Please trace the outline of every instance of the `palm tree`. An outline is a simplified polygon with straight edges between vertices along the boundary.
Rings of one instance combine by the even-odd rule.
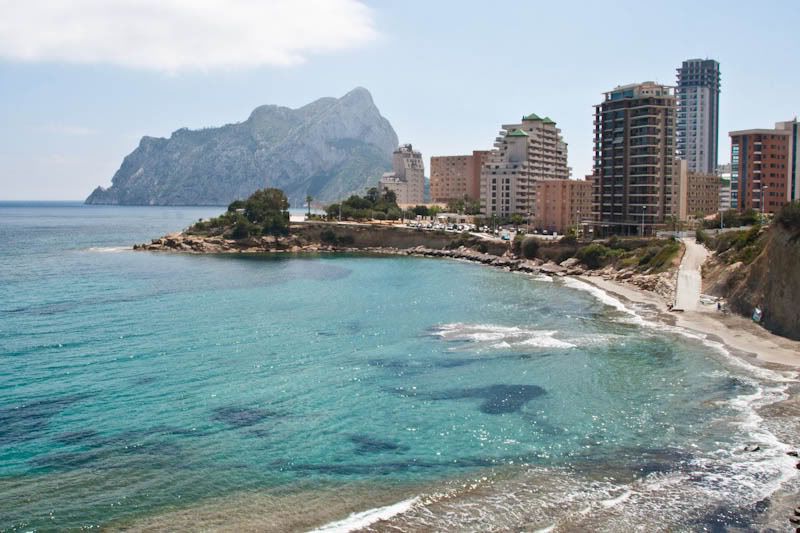
[[[311,203],[313,200],[312,196],[307,194],[306,199],[308,211],[308,218],[310,218],[311,214]]]

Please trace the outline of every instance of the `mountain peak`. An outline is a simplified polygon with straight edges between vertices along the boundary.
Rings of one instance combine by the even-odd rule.
[[[301,203],[308,193],[320,201],[336,200],[376,184],[380,175],[391,167],[391,154],[398,144],[397,136],[390,124],[380,113],[367,89],[356,87],[340,98],[324,97],[297,109],[265,104],[254,109],[246,121],[202,130],[179,129],[168,139],[143,138],[138,147],[126,157],[112,179],[112,187],[96,189],[87,199],[87,203],[143,205],[226,205],[235,199],[246,197],[257,189],[267,186],[282,188],[293,203]]]

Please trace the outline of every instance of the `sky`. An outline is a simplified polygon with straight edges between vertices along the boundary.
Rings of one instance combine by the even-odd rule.
[[[675,71],[686,58],[713,58],[721,63],[720,163],[729,162],[729,131],[767,126],[800,115],[800,3],[796,0],[730,1],[614,2],[511,0],[502,3],[465,0],[111,0],[0,0],[0,200],[83,200],[97,185],[108,186],[122,161],[144,135],[166,137],[181,127],[202,128],[243,121],[258,105],[271,104],[298,107],[324,96],[342,96],[357,85],[367,88],[403,143],[411,143],[422,152],[427,169],[430,156],[460,154],[491,147],[501,125],[533,112],[556,120],[568,145],[573,178],[591,173],[593,107],[614,86],[650,80],[675,85]]]

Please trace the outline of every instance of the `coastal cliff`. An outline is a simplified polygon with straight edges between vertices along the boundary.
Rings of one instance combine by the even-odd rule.
[[[749,318],[757,306],[763,311],[762,325],[771,332],[791,339],[800,340],[800,238],[800,218],[794,214],[800,207],[790,204],[768,228],[754,227],[742,232],[721,235],[708,244],[717,251],[704,267],[705,291],[710,294],[727,298],[730,310]]]
[[[743,272],[739,280],[733,286],[728,297],[732,310],[747,316],[751,315],[755,307],[761,308],[764,313],[762,323],[768,330],[785,337],[800,340],[800,276],[800,231],[794,231],[776,223],[765,235],[766,242],[762,253]]]
[[[357,88],[340,98],[322,98],[298,109],[267,105],[256,108],[245,122],[199,130],[179,129],[168,138],[143,137],[138,147],[126,157],[107,188],[97,187],[86,200],[87,204],[141,205],[226,205],[234,200],[244,198],[265,185],[283,189],[293,206],[303,205],[307,194],[321,202],[337,200],[377,183],[380,175],[391,167],[391,155],[399,141],[391,125],[380,113],[367,89]]]

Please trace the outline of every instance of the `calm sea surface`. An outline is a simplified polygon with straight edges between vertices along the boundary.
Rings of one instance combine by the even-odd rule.
[[[773,491],[793,477],[793,462],[756,408],[783,398],[794,375],[749,367],[712,344],[642,320],[643,310],[630,310],[576,282],[554,282],[452,261],[393,257],[323,256],[264,257],[200,256],[132,252],[127,248],[220,212],[219,208],[102,207],[73,204],[4,204],[0,204],[0,530],[52,530],[78,527],[299,530],[313,528],[488,529],[720,529],[764,523]],[[761,453],[743,452],[747,443],[761,443]]]

